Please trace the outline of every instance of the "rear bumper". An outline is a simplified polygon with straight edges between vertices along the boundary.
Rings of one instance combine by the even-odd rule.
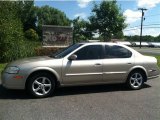
[[[147,78],[148,80],[152,79],[157,78],[160,76],[158,75],[154,76],[152,76]]]
[[[160,76],[160,71],[157,65],[155,68],[150,68],[148,71],[148,79],[152,79],[156,78]]]

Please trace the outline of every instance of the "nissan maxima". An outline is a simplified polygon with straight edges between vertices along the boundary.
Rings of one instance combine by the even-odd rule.
[[[125,83],[130,89],[137,90],[142,88],[144,83],[149,79],[154,78],[159,76],[159,70],[157,64],[157,59],[154,57],[145,56],[131,48],[117,43],[104,43],[98,42],[100,43],[82,43],[74,44],[59,52],[55,54],[48,56],[27,58],[20,60],[14,61],[8,64],[2,73],[2,84],[5,88],[12,89],[26,89],[33,96],[38,98],[47,97],[51,95],[57,87],[72,86],[85,85],[89,85],[121,83]]]

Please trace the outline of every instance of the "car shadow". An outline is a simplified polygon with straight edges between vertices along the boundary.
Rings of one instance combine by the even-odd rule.
[[[116,84],[112,85],[112,84],[110,85],[100,85],[84,86],[79,86],[59,88],[55,91],[54,95],[53,95],[50,97],[59,96],[76,95],[85,94],[100,93],[107,92],[105,93],[110,92],[127,91],[132,91],[123,85],[125,84]],[[2,87],[2,85],[0,85],[0,99],[34,99],[33,97],[28,94],[25,90],[9,90]],[[145,83],[142,89],[148,88],[151,87],[150,85],[146,84]]]

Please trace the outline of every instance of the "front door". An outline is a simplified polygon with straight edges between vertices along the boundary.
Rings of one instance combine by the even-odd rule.
[[[63,78],[63,84],[70,84],[68,85],[77,84],[89,84],[93,83],[102,82],[102,49],[102,45],[87,45],[89,46],[85,46],[73,54],[77,55],[77,59],[75,60],[68,60],[68,58],[64,58],[63,63],[63,68],[62,72]]]

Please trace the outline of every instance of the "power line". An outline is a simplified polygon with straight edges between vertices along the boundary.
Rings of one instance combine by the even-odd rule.
[[[160,25],[160,23],[157,23],[153,24],[146,24],[142,26],[151,26],[156,25]],[[140,27],[140,25],[136,26],[134,26],[128,28],[133,28]]]
[[[150,15],[144,17],[148,17],[159,16],[160,14],[153,14],[155,15]]]
[[[151,17],[156,16],[160,16],[160,14],[156,14],[152,15],[148,15],[143,17]],[[140,17],[126,17],[129,18],[142,18]]]
[[[126,17],[129,18],[142,18],[140,17]]]
[[[122,31],[129,31],[136,30],[140,29],[140,27],[138,28],[128,29]],[[143,29],[150,28],[160,28],[160,27],[143,27]]]

